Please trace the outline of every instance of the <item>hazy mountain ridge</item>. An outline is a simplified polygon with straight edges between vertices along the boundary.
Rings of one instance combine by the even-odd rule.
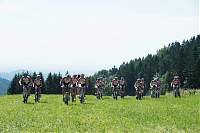
[[[11,81],[15,74],[26,72],[28,70],[22,69],[18,69],[20,70],[17,70],[9,72],[0,72],[0,77],[1,77],[10,81]]]
[[[10,83],[10,81],[6,79],[0,77],[0,94],[5,94],[6,93]]]

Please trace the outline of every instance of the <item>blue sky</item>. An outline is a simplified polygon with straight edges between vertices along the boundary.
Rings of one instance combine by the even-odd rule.
[[[24,69],[40,71],[64,71],[68,70],[72,73],[79,72],[90,74],[98,70],[110,68],[115,65],[118,66],[124,61],[144,56],[150,53],[154,54],[157,50],[174,41],[181,41],[184,39],[188,39],[193,36],[199,34],[199,4],[198,0],[169,0],[165,1],[161,0],[98,0],[56,0],[17,0],[0,0],[0,59],[1,63],[0,67],[0,71],[10,71],[18,69]]]

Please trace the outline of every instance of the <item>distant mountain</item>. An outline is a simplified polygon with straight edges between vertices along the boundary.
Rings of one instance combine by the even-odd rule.
[[[13,79],[14,75],[19,73],[20,74],[24,73],[22,72],[27,72],[27,71],[31,74],[34,72],[23,69],[20,69],[18,70],[17,70],[9,72],[0,72],[0,77],[1,77],[10,81]],[[43,73],[43,77],[46,79],[48,75],[47,73]]]
[[[5,94],[6,94],[8,88],[10,83],[10,81],[0,77],[0,95]]]
[[[0,77],[1,77],[10,81],[11,81],[15,74],[20,73],[26,72],[28,70],[21,69],[19,70],[18,70],[10,72],[2,72],[0,73]]]

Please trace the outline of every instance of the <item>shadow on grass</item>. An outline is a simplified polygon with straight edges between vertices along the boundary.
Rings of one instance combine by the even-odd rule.
[[[41,101],[38,103],[49,103],[46,101]]]
[[[67,105],[65,104],[66,107],[73,106],[71,107],[75,106],[88,105],[95,105],[95,103],[90,102],[86,102],[81,104],[79,103],[70,103]]]
[[[111,95],[110,97],[106,96],[107,97],[102,97],[102,100],[111,99]]]
[[[24,103],[27,104],[35,104],[35,102],[26,102],[28,103]]]
[[[88,105],[95,105],[95,103],[91,102],[87,102],[83,103],[84,106],[84,104]]]

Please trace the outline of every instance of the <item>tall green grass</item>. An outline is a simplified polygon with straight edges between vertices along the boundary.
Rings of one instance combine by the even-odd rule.
[[[149,97],[144,97],[144,99],[136,102],[135,97],[125,97],[125,99],[114,100],[110,97],[104,97],[103,100],[98,100],[93,96],[87,96],[85,104],[81,104],[77,100],[75,105],[71,103],[67,107],[62,101],[62,95],[43,95],[40,103],[34,103],[33,95],[30,98],[28,104],[23,104],[21,95],[5,96],[0,96],[0,132],[63,132],[114,132],[112,133],[121,132],[190,132],[200,132],[200,96],[198,93],[197,95],[191,96],[186,95],[180,98],[175,98],[171,95],[163,96],[159,99],[152,99]]]

